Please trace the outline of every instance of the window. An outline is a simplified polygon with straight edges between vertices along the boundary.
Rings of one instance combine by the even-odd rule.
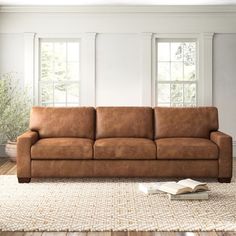
[[[79,78],[80,56],[79,40],[51,40],[41,39],[40,42],[40,67],[39,90],[39,101],[42,106],[79,106]]]
[[[197,106],[197,93],[198,81],[196,71],[196,45],[197,45],[195,41],[187,40],[181,41],[183,40],[168,41],[165,40],[161,41],[157,41],[157,99],[156,104],[159,106],[171,106],[175,107],[192,106]]]

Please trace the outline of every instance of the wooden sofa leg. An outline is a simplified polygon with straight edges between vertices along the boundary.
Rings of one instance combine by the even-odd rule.
[[[19,178],[18,176],[18,182],[21,183],[29,183],[31,180],[31,178]]]
[[[231,178],[218,178],[218,182],[223,183],[230,183],[231,182]]]

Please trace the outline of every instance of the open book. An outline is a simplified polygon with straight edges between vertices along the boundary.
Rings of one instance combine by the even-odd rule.
[[[205,191],[209,190],[209,189],[206,183],[204,183],[190,179],[185,179],[177,182],[168,182],[163,184],[159,186],[159,190],[175,195],[178,194],[189,193],[201,191]]]

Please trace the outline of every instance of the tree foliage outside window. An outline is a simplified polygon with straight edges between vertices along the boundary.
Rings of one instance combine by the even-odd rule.
[[[157,84],[157,102],[158,106],[197,106],[197,87],[196,64],[196,42],[186,41],[184,42],[158,42],[158,53],[157,51],[158,60],[157,71],[158,69]]]
[[[77,106],[79,103],[79,51],[79,41],[69,41],[43,40],[40,45],[40,72],[39,91],[40,101],[41,105],[50,106]]]

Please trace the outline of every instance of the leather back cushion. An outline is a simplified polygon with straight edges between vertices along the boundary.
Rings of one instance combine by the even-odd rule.
[[[74,137],[94,139],[95,129],[95,109],[90,107],[63,108],[41,107],[33,107],[31,111],[30,122],[30,129],[38,132],[40,137],[40,138],[63,137]]]
[[[97,107],[96,130],[96,138],[112,138],[121,137],[146,138],[153,139],[153,109],[146,107]]]
[[[155,124],[155,138],[184,137],[209,138],[210,132],[218,129],[218,113],[217,108],[213,107],[208,107],[186,108],[175,108],[159,107],[154,108]]]

